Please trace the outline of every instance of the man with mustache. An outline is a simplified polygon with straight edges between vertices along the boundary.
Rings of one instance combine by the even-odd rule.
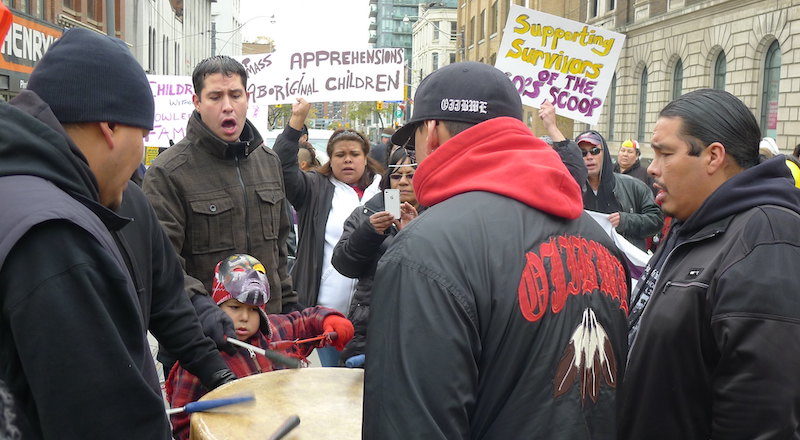
[[[631,300],[628,365],[624,381],[620,418],[620,439],[796,438],[800,432],[800,286],[796,273],[800,257],[800,191],[795,186],[784,155],[759,163],[760,128],[751,112],[740,100],[725,91],[702,89],[685,94],[668,104],[659,114],[651,142],[656,157],[647,170],[654,179],[663,211],[675,219],[670,233],[646,269]]]

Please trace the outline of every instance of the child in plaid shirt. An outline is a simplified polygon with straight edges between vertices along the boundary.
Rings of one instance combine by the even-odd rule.
[[[340,312],[324,307],[311,307],[288,314],[266,315],[265,305],[269,298],[269,286],[263,265],[250,255],[236,254],[218,263],[215,269],[212,298],[233,321],[237,339],[264,349],[269,349],[269,343],[274,341],[312,338],[326,332],[335,332],[339,335],[332,343],[340,351],[353,336],[353,326]],[[176,408],[197,400],[208,392],[196,377],[176,364],[171,371],[166,386],[167,398],[171,407]],[[219,353],[238,378],[278,369],[267,359],[246,348],[238,347],[236,354]],[[184,413],[171,415],[174,438],[180,440],[188,438],[189,416]],[[288,355],[303,359],[308,356],[315,346],[295,346],[284,351]]]

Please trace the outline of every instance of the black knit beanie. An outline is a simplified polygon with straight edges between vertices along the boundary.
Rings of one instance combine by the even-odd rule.
[[[152,130],[154,119],[154,101],[146,74],[122,40],[84,29],[74,28],[66,31],[50,48],[38,63],[30,76],[27,88],[35,93],[50,106],[60,123],[111,122]]]

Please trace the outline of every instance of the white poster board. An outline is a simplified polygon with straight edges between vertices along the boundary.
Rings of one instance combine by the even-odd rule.
[[[512,4],[497,57],[496,67],[506,73],[520,94],[523,104],[539,108],[544,99],[553,102],[557,114],[582,122],[597,124],[626,36],[612,31],[537,11]]]
[[[375,49],[341,50],[278,51],[269,54],[247,55],[236,57],[248,71],[249,79],[250,104],[269,105],[294,103],[299,96],[310,102],[358,101],[383,101],[402,100],[404,95],[405,77],[404,48],[379,48]]]

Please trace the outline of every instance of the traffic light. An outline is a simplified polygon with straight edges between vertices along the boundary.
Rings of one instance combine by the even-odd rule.
[[[384,106],[384,103],[380,101],[376,102],[376,109],[379,111],[383,110]]]

